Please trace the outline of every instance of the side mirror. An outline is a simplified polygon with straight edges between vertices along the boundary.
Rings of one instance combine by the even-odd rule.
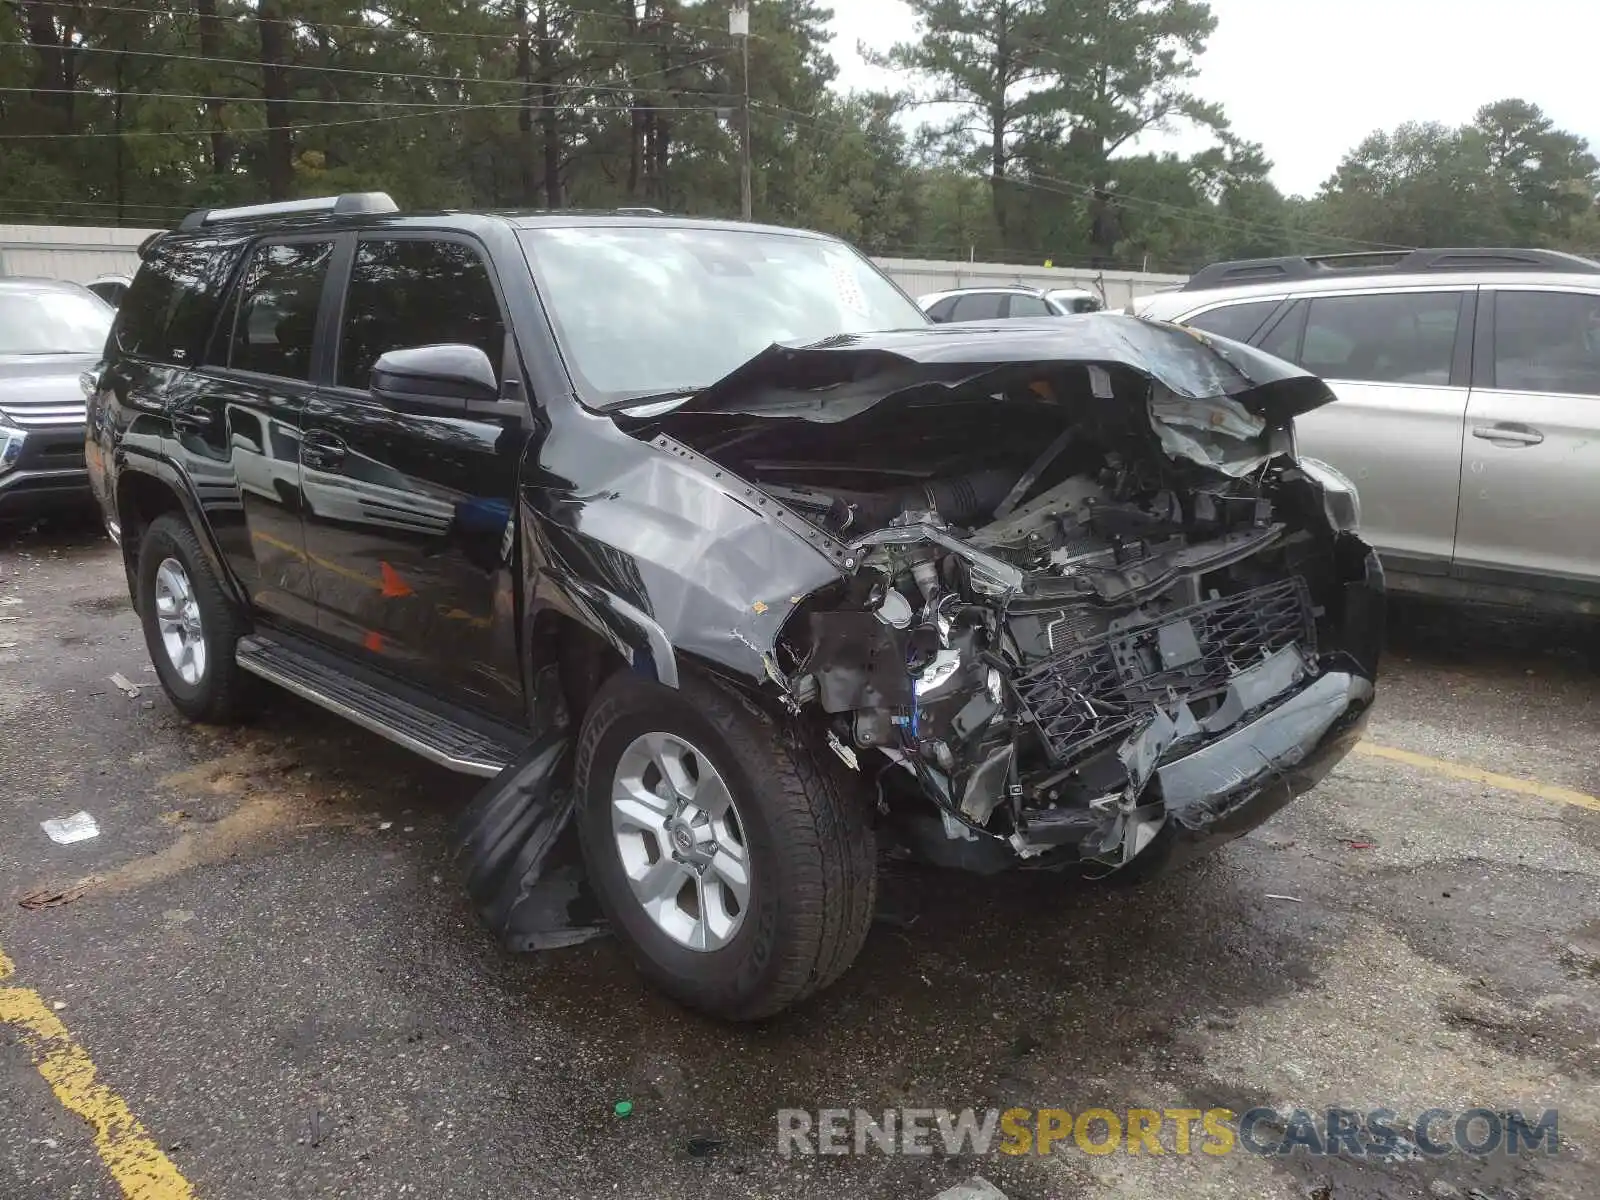
[[[442,344],[395,350],[384,353],[373,366],[369,390],[380,403],[399,410],[435,412],[447,415],[487,414],[501,411],[500,382],[488,356],[478,347],[462,344]]]

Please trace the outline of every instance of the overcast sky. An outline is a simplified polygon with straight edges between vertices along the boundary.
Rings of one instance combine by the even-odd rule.
[[[1285,193],[1312,194],[1333,171],[1341,157],[1369,132],[1412,119],[1464,124],[1482,104],[1516,95],[1537,104],[1561,127],[1585,136],[1600,149],[1600,113],[1593,81],[1600,44],[1600,0],[1210,0],[1219,25],[1201,62],[1197,94],[1223,106],[1239,136],[1262,143],[1275,166],[1274,180]],[[855,51],[859,40],[881,49],[915,34],[914,22],[902,0],[830,0],[835,10],[833,52],[846,87],[896,87],[905,81],[867,67]],[[1203,138],[1181,133],[1145,141],[1140,149],[1191,151],[1205,145]]]

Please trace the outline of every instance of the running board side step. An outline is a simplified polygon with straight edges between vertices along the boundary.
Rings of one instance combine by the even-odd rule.
[[[526,745],[459,723],[443,712],[409,701],[391,691],[345,672],[287,644],[257,633],[240,638],[234,655],[240,668],[318,705],[445,768],[472,776],[493,777],[518,758]]]

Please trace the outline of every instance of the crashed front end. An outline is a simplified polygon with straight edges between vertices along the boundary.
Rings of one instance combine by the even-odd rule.
[[[888,839],[916,858],[981,871],[1078,866],[1094,874],[1163,865],[1252,828],[1324,776],[1358,738],[1371,703],[1382,635],[1383,583],[1376,557],[1358,536],[1355,491],[1329,467],[1295,457],[1292,416],[1333,399],[1322,383],[1243,346],[1124,316],[1098,314],[1042,326],[952,327],[770,351],[671,416],[659,438],[691,446],[847,549],[838,583],[789,599],[794,611],[765,655],[768,683],[796,713],[815,714],[835,752],[869,783]]]

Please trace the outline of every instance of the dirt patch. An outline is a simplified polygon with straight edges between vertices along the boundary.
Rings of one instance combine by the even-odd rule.
[[[271,837],[316,828],[357,826],[362,823],[359,814],[339,806],[348,793],[308,785],[308,779],[291,775],[299,761],[280,750],[249,744],[160,779],[156,786],[182,804],[162,815],[162,823],[182,831],[174,843],[151,855],[65,885],[48,885],[31,891],[19,902],[26,908],[54,907],[92,893],[115,895],[137,890],[201,866],[235,857],[246,848]],[[238,806],[213,817],[215,802],[245,797]]]
[[[93,615],[109,615],[119,613],[131,607],[131,603],[127,595],[112,595],[101,597],[93,597],[75,601],[70,604],[72,611]]]

